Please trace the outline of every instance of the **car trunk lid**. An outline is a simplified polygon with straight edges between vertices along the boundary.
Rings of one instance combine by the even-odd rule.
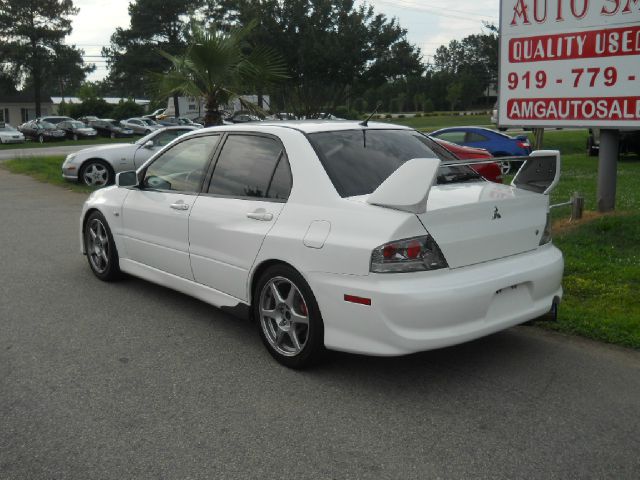
[[[431,189],[426,212],[416,214],[426,229],[434,238],[451,268],[456,268],[488,261],[529,251],[538,247],[546,222],[549,197],[490,182],[471,183],[436,186]]]

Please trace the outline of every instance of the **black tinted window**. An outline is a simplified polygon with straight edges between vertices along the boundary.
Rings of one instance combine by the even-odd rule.
[[[292,181],[289,166],[284,152],[281,156],[267,191],[267,198],[286,200],[288,198],[291,188]]]
[[[215,168],[208,192],[213,194],[230,196],[272,198],[284,199],[288,196],[290,185],[289,169],[280,143],[274,139],[265,137],[246,135],[230,135],[223,148]]]
[[[427,146],[424,136],[414,131],[406,130],[364,130],[358,130],[326,132],[310,134],[309,137],[319,155],[324,167],[338,192],[343,197],[370,194],[403,163],[414,158],[437,158],[436,154]]]
[[[486,136],[473,132],[469,132],[467,135],[467,142],[485,142],[489,140]]]
[[[158,157],[147,169],[143,183],[146,188],[189,192],[198,192],[209,160],[219,140],[219,135],[211,135],[209,136],[192,138],[177,144]]]

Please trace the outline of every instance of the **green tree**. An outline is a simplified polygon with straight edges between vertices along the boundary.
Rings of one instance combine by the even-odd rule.
[[[469,35],[460,41],[453,40],[446,46],[439,46],[434,56],[434,71],[449,77],[455,82],[462,84],[455,88],[460,94],[456,100],[463,107],[469,107],[481,97],[484,91],[497,80],[498,56],[498,35],[496,29],[491,25],[485,25],[489,33]]]
[[[210,0],[205,18],[213,18],[226,25],[245,25],[252,21],[258,21],[257,27],[251,33],[251,40],[257,44],[267,45],[281,53],[290,69],[290,79],[282,84],[272,97],[283,109],[292,110],[299,114],[308,115],[335,110],[336,106],[345,104],[348,96],[356,98],[364,94],[366,90],[412,75],[420,75],[423,70],[419,50],[406,41],[406,31],[399,26],[395,19],[390,20],[382,14],[376,14],[371,5],[361,4],[356,6],[354,0],[289,0],[284,2],[276,0]]]
[[[125,101],[121,100],[112,110],[111,115],[117,120],[121,120],[133,117],[137,117],[144,114],[144,107],[138,104],[133,100],[130,99]]]
[[[63,40],[71,31],[71,17],[77,13],[72,0],[3,0],[0,4],[0,59],[8,65],[14,76],[15,85],[25,84],[33,89],[36,113],[37,117],[41,115],[41,97],[44,88],[51,88],[52,83],[81,80],[88,70],[82,63],[82,52],[74,47],[64,45]]]
[[[112,34],[110,46],[103,49],[103,55],[107,58],[110,70],[108,79],[118,96],[127,97],[150,97],[154,94],[153,75],[168,70],[171,61],[158,53],[158,48],[175,56],[186,49],[189,27],[189,18],[202,3],[202,0],[134,0],[129,3],[130,28],[119,28]]]
[[[176,93],[205,99],[205,125],[217,125],[222,123],[220,107],[229,103],[232,99],[240,96],[247,87],[255,85],[259,82],[264,85],[286,78],[286,67],[280,56],[268,47],[252,46],[247,43],[247,38],[255,24],[251,23],[245,27],[233,29],[226,33],[211,27],[207,29],[193,22],[191,43],[183,55],[172,55],[166,52],[160,53],[172,63],[168,73],[155,75],[160,95],[170,95]],[[253,105],[243,102],[250,109],[256,109]]]

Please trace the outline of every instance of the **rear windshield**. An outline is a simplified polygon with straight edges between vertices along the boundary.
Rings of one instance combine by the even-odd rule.
[[[425,136],[416,131],[404,130],[359,129],[355,130],[324,132],[309,134],[308,138],[316,151],[330,179],[341,197],[346,197],[370,194],[387,178],[406,161],[416,158],[439,158],[443,160],[450,160],[435,153],[429,146],[432,142]],[[438,183],[449,183],[481,179],[481,177],[470,168],[463,166],[441,167],[438,176]]]

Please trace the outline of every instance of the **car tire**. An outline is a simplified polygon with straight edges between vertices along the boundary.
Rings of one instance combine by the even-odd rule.
[[[40,144],[44,143],[45,139],[44,141],[44,136],[42,135],[38,135],[37,139]]]
[[[102,160],[92,159],[85,162],[82,166],[79,173],[79,181],[87,186],[94,187],[101,187],[113,184],[114,183],[115,175],[113,169],[109,164]]]
[[[73,140],[76,141],[78,140],[78,136],[77,134],[73,134]]]
[[[113,132],[110,133],[110,138],[114,139],[115,137],[116,139],[116,134]]]
[[[147,135],[151,133],[151,130],[147,129],[146,131],[145,129],[144,135]]]
[[[288,265],[281,264],[268,267],[257,281],[253,294],[253,316],[256,321],[260,336],[265,346],[272,357],[284,366],[295,369],[307,368],[317,363],[322,357],[325,351],[324,344],[324,327],[320,311],[311,289],[300,273]]]
[[[107,222],[103,215],[98,211],[94,211],[89,216],[85,224],[84,231],[84,241],[85,249],[90,268],[96,277],[103,281],[109,282],[119,279],[122,275],[119,266],[119,258],[116,246],[111,232]]]

